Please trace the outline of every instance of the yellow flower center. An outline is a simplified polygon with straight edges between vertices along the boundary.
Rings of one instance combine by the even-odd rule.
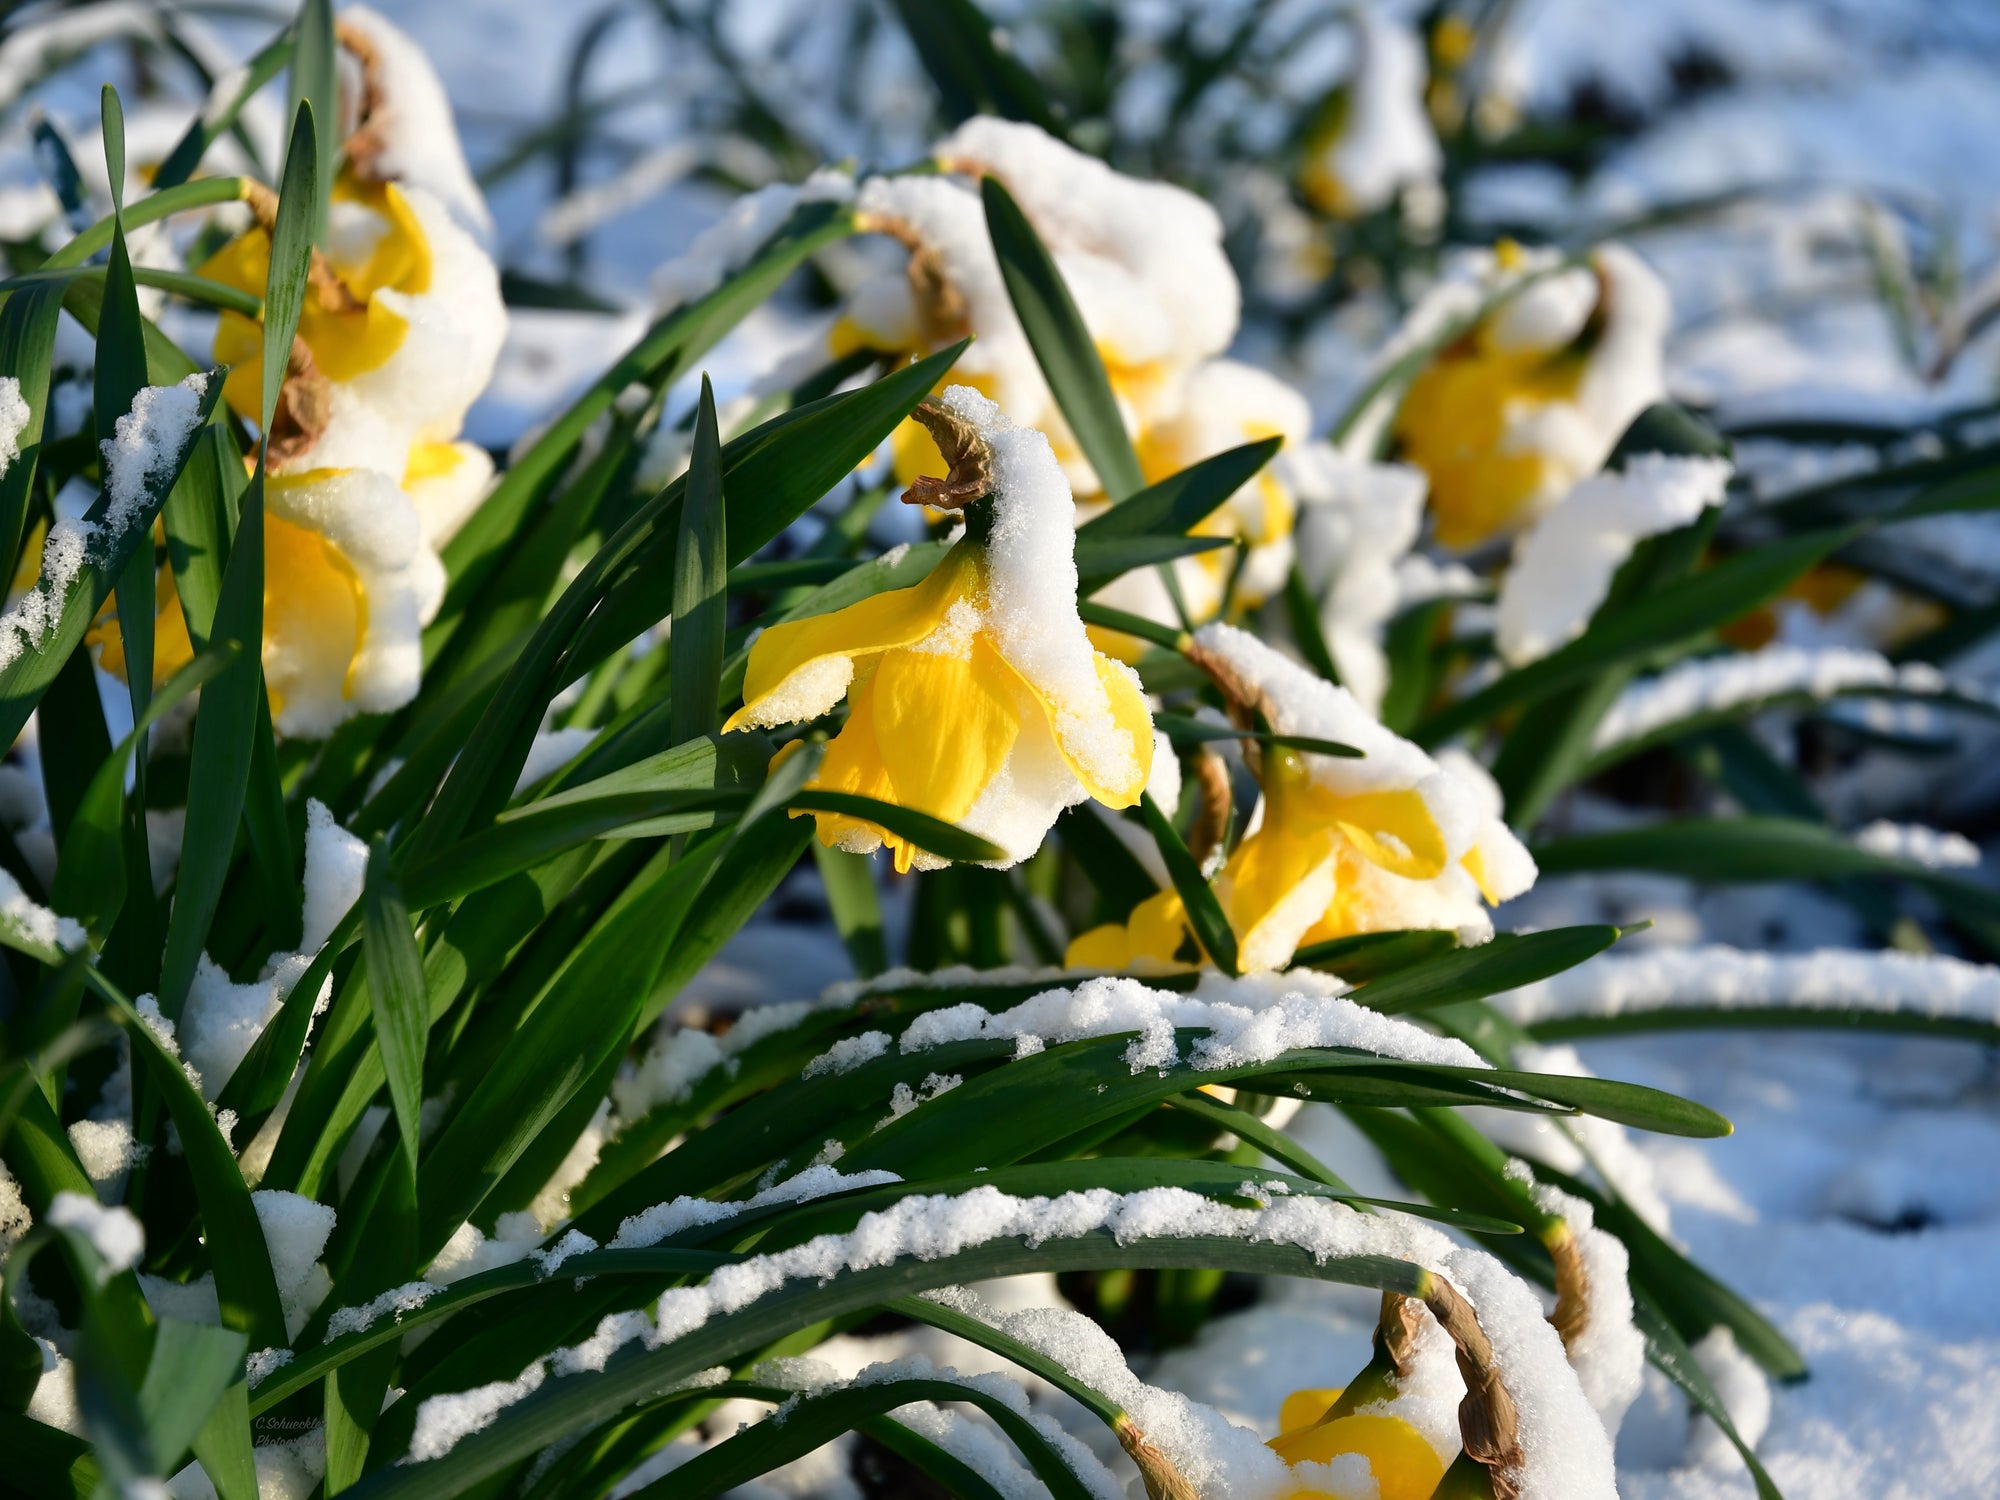
[[[407,199],[394,184],[367,184],[343,176],[333,194],[336,230],[326,253],[326,265],[339,279],[352,300],[329,296],[309,285],[297,330],[320,372],[335,382],[350,380],[384,366],[401,348],[409,322],[376,295],[385,290],[413,296],[429,291],[433,269],[428,241]],[[226,310],[219,316],[214,358],[231,366],[224,393],[232,408],[252,422],[260,415],[262,379],[262,328],[259,320]],[[270,237],[262,227],[254,227],[225,245],[198,269],[202,276],[262,296],[269,270]]]

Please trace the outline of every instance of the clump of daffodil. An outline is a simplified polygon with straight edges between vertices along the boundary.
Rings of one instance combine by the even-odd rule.
[[[1032,855],[1062,810],[1090,797],[1116,808],[1136,804],[1150,774],[1154,732],[1137,674],[1092,649],[1077,612],[1070,492],[1044,434],[1013,423],[975,389],[955,385],[919,410],[952,466],[946,479],[915,485],[906,499],[965,512],[966,533],[923,582],[821,616],[775,625],[756,640],[747,665],[743,704],[724,729],[779,726],[817,719],[846,701],[848,714],[808,787],[870,796],[957,824],[999,846],[1008,865]],[[862,853],[888,845],[900,870],[939,863],[880,826],[843,814],[817,813],[821,842]]]
[[[1177,187],[1125,176],[1028,125],[978,117],[936,145],[932,156],[948,176],[868,179],[854,198],[859,227],[897,240],[903,251],[852,286],[829,338],[837,355],[863,349],[899,356],[932,352],[970,334],[976,339],[953,373],[1023,421],[1046,432],[1079,502],[1100,501],[1104,488],[1068,430],[1013,311],[988,236],[976,179],[989,174],[1007,186],[1050,250],[1096,347],[1127,428],[1151,478],[1259,435],[1303,436],[1307,418],[1304,400],[1282,383],[1217,358],[1236,335],[1241,291],[1222,247],[1222,223],[1209,205]],[[1245,498],[1212,524],[1256,549],[1283,540],[1290,530],[1290,506]],[[926,431],[912,421],[893,440],[900,480],[943,475],[945,465]],[[1191,579],[1190,587],[1219,600],[1220,587]]]
[[[354,713],[392,710],[415,696],[421,667],[421,631],[442,598],[443,572],[436,550],[480,500],[493,472],[485,450],[457,440],[464,415],[490,378],[506,328],[496,270],[475,237],[487,220],[460,150],[441,85],[420,50],[380,16],[356,6],[342,13],[337,34],[351,67],[343,169],[333,188],[326,243],[312,255],[307,292],[267,453],[263,658],[275,728],[287,736],[323,737]],[[262,295],[269,267],[276,195],[256,187],[247,195],[253,223],[200,267],[204,276]],[[224,396],[249,421],[260,416],[263,329],[254,318],[225,310],[218,323],[214,358],[231,367]],[[189,636],[168,570],[161,570],[154,673],[161,681],[191,657]],[[114,618],[99,624],[100,664],[121,675],[126,662]]]
[[[1435,537],[1446,548],[1466,548],[1525,527],[1604,462],[1629,423],[1663,394],[1663,347],[1671,310],[1664,286],[1636,255],[1616,244],[1601,245],[1583,265],[1564,265],[1556,251],[1529,251],[1504,242],[1495,252],[1470,256],[1417,307],[1406,332],[1386,357],[1396,357],[1504,293],[1499,302],[1440,350],[1409,386],[1393,419],[1392,437],[1399,456],[1428,475]]]
[[[1347,80],[1325,101],[1306,136],[1298,183],[1307,200],[1323,212],[1339,218],[1359,218],[1392,204],[1399,193],[1408,194],[1411,209],[1434,219],[1443,157],[1425,106],[1427,71],[1423,46],[1410,29],[1368,7],[1351,16],[1352,66]]]
[[[1282,969],[1299,947],[1359,933],[1412,928],[1454,930],[1463,942],[1484,941],[1493,932],[1486,908],[1524,892],[1534,881],[1535,864],[1502,820],[1497,789],[1468,756],[1442,763],[1384,727],[1346,691],[1311,674],[1239,629],[1213,624],[1196,633],[1193,652],[1242,710],[1260,712],[1274,733],[1334,741],[1363,751],[1355,759],[1275,746],[1253,749],[1263,796],[1249,828],[1215,877],[1214,889],[1236,937],[1239,966],[1246,972]],[[1065,961],[1075,966],[1158,968],[1186,962],[1194,940],[1178,895],[1166,890],[1137,906],[1128,922],[1095,928],[1074,940]]]

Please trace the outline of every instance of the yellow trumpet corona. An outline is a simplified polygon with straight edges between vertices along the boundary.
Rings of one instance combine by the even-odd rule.
[[[1151,720],[1136,673],[1092,650],[1077,614],[1070,494],[1044,435],[1016,427],[977,391],[957,385],[943,402],[991,451],[992,515],[982,540],[964,539],[915,587],[885,592],[829,614],[772,626],[754,644],[746,671],[744,704],[724,730],[808,721],[847,701],[848,715],[809,787],[864,795],[961,825],[999,845],[1009,865],[1032,854],[1062,809],[1090,797],[1117,808],[1137,803],[1152,768]],[[888,845],[900,870],[937,862],[883,827],[841,814],[819,813],[818,834],[825,844],[862,852]]]

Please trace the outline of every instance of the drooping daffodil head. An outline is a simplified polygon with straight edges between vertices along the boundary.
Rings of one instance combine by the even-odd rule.
[[[412,444],[449,444],[491,376],[507,329],[497,272],[481,244],[491,221],[464,161],[448,101],[430,62],[408,37],[372,10],[357,5],[342,12],[338,24],[350,131],[343,144],[343,168],[333,184],[325,240],[316,250],[272,442],[272,468],[368,467],[401,477]],[[248,194],[253,225],[217,251],[199,270],[209,278],[261,296],[268,269],[276,196],[259,187]],[[262,329],[257,319],[225,311],[219,320],[214,357],[232,368],[224,392],[233,409],[250,421],[258,420],[263,376]]]
[[[1671,307],[1663,283],[1634,253],[1616,244],[1601,245],[1584,264],[1566,264],[1555,251],[1528,251],[1505,242],[1495,253],[1471,255],[1411,313],[1410,332],[1441,330],[1496,298],[1501,299],[1442,349],[1411,383],[1393,420],[1393,439],[1399,456],[1428,474],[1435,536],[1444,547],[1462,549],[1521,529],[1559,500],[1578,480],[1600,469],[1628,425],[1664,393],[1663,354]]]
[[[1327,683],[1240,629],[1215,623],[1195,633],[1194,653],[1236,703],[1259,711],[1275,733],[1347,744],[1363,753],[1352,758],[1272,745],[1258,755],[1262,798],[1245,835],[1226,858],[1213,887],[1236,938],[1239,966],[1246,972],[1282,969],[1299,947],[1360,933],[1411,928],[1452,930],[1465,942],[1484,941],[1493,931],[1486,907],[1524,892],[1535,879],[1534,862],[1503,822],[1497,789],[1468,756],[1441,762],[1384,727],[1343,688]],[[1190,956],[1192,938],[1174,893],[1164,892],[1139,906],[1125,925],[1086,932],[1070,947],[1069,962],[1125,968],[1141,957],[1155,965]]]
[[[262,655],[274,728],[286,737],[323,738],[356,713],[394,711],[414,698],[422,669],[422,627],[435,613],[445,584],[442,566],[421,540],[421,523],[409,498],[390,477],[377,471],[317,469],[266,476],[263,521],[264,582]],[[185,665],[194,654],[171,568],[161,567],[157,578],[153,672],[156,685]],[[90,633],[103,669],[122,678],[126,670],[125,647],[115,614],[107,611]]]
[[[1137,803],[1151,769],[1154,730],[1136,673],[1092,649],[1077,613],[1071,494],[1044,434],[1012,423],[995,404],[967,386],[952,386],[925,414],[952,460],[953,483],[967,511],[968,532],[915,587],[879,594],[832,613],[774,625],[755,641],[747,666],[743,704],[724,730],[799,724],[847,706],[846,722],[828,746],[809,788],[861,794],[953,822],[999,846],[1006,866],[1032,855],[1062,810],[1090,797],[1117,808]],[[888,845],[900,870],[939,862],[878,825],[841,814],[818,813],[818,837],[830,846],[866,852]],[[941,485],[911,498],[946,499]]]
[[[1298,184],[1309,202],[1329,215],[1348,219],[1377,212],[1405,191],[1426,201],[1412,206],[1431,211],[1444,158],[1425,106],[1427,65],[1422,42],[1406,26],[1373,8],[1356,8],[1350,29],[1352,66],[1345,82],[1323,105],[1306,136]]]
[[[873,177],[861,184],[854,201],[858,228],[893,238],[902,248],[852,286],[828,340],[837,356],[862,348],[895,355],[929,353],[971,333],[975,340],[953,377],[980,390],[1017,420],[1044,430],[1077,498],[1097,496],[1104,488],[1064,421],[1011,306],[987,227],[977,179],[991,174],[1010,190],[1054,258],[1102,362],[1129,433],[1137,437],[1181,409],[1186,378],[1201,362],[1219,354],[1235,335],[1241,290],[1221,248],[1221,222],[1207,203],[1175,186],[1125,176],[1029,125],[979,117],[937,144],[933,157],[946,176]],[[910,422],[893,442],[899,479],[943,475],[944,464],[924,428]]]
[[[1429,1440],[1410,1422],[1389,1413],[1366,1412],[1313,1421],[1281,1431],[1268,1445],[1293,1468],[1298,1487],[1290,1491],[1287,1500],[1309,1496],[1358,1497],[1372,1495],[1381,1500],[1429,1500],[1446,1470]]]

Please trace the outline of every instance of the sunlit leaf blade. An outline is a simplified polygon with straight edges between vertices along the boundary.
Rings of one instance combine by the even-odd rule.
[[[989,232],[1011,302],[1056,401],[1077,442],[1113,502],[1136,495],[1146,483],[1098,350],[1054,261],[1029,220],[1002,183],[990,176],[981,179],[981,193]]]
[[[314,243],[326,240],[328,207],[339,149],[339,106],[336,45],[331,0],[304,0],[292,32],[286,114],[296,121],[305,108],[311,131],[312,155],[318,170],[304,196],[310,209],[309,228]],[[296,129],[291,140],[294,150],[303,145]]]
[[[423,1085],[424,1058],[429,1019],[422,962],[411,926],[410,916],[390,870],[387,847],[378,839],[369,852],[363,899],[364,946],[373,1019],[401,1144],[413,1172],[416,1166]]]
[[[726,521],[717,420],[712,389],[706,375],[702,381],[680,523],[672,604],[673,627],[670,642],[672,740],[677,744],[713,732],[717,723],[717,693],[721,672],[726,624]]]
[[[1500,934],[1484,945],[1458,949],[1368,982],[1355,992],[1355,1000],[1385,1014],[1399,1014],[1482,998],[1526,985],[1570,969],[1610,947],[1621,935],[1617,926],[1589,924],[1526,934]]]
[[[323,208],[320,202],[323,178],[330,187],[332,156],[320,156],[312,103],[302,98],[295,108],[273,231],[264,309],[261,426],[268,438],[287,370],[307,286],[313,244],[322,231]],[[308,0],[307,13],[327,10],[325,0]],[[330,107],[325,115],[330,125],[338,113]]]
[[[1147,793],[1141,798],[1141,812],[1148,831],[1152,836],[1202,948],[1224,973],[1233,976],[1239,972],[1236,938],[1218,897],[1181,836]]]
[[[258,51],[241,70],[219,78],[207,101],[154,173],[155,191],[180,186],[194,176],[209,148],[236,125],[246,104],[292,60],[293,34],[284,31]]]
[[[787,805],[798,810],[841,814],[875,824],[920,849],[944,859],[971,862],[991,862],[1006,859],[1006,851],[985,838],[916,810],[862,795],[824,790],[803,790],[791,796]]]

